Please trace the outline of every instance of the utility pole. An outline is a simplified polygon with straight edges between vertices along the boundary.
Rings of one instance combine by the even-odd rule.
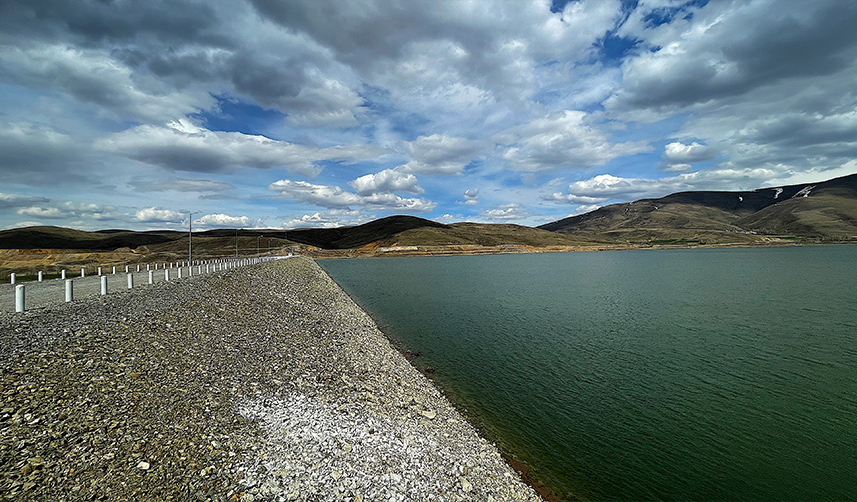
[[[203,211],[197,211],[195,212],[190,212],[189,215],[189,255],[188,266],[191,267],[192,265],[192,215],[200,213]]]

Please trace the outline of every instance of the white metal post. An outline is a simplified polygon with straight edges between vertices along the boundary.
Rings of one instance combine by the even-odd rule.
[[[133,273],[128,273],[127,276],[127,288],[129,289],[133,289],[133,284],[134,282],[133,277]]]
[[[38,271],[38,282],[43,282],[43,273],[42,271]]]
[[[16,312],[24,312],[25,308],[25,286],[22,284],[20,284],[15,287],[15,298]]]
[[[10,276],[10,284],[16,284],[16,275],[15,273],[11,273]]]
[[[106,295],[108,287],[107,282],[107,276],[103,274],[100,278],[101,286],[101,295]]]
[[[148,284],[153,284],[154,280],[153,275],[154,271],[150,270],[148,272]]]
[[[61,280],[65,280],[66,278],[66,271],[67,270],[63,269],[61,271]]]
[[[66,279],[65,282],[65,302],[69,302],[73,301],[73,281],[70,279]]]

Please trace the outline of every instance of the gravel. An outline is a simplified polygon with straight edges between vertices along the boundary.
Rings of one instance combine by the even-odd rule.
[[[541,499],[435,388],[392,347],[370,318],[310,259],[296,258],[268,263],[33,309],[21,314],[0,313],[0,500],[231,500],[370,501],[424,500],[537,501]]]

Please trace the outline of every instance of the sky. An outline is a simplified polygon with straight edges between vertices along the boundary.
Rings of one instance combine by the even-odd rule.
[[[0,4],[0,229],[48,224],[81,229],[186,229],[191,212],[194,229],[335,227],[363,223],[393,214],[408,214],[446,223],[466,221],[536,226],[611,204],[690,190],[743,190],[824,180],[857,172],[857,2],[850,0],[620,0],[338,1],[314,0],[122,1],[5,1]]]

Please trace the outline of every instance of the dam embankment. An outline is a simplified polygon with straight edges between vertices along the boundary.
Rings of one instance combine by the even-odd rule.
[[[60,304],[0,315],[0,498],[15,500],[497,500],[540,500],[501,457],[418,371],[397,352],[371,320],[311,259],[293,258]]]

